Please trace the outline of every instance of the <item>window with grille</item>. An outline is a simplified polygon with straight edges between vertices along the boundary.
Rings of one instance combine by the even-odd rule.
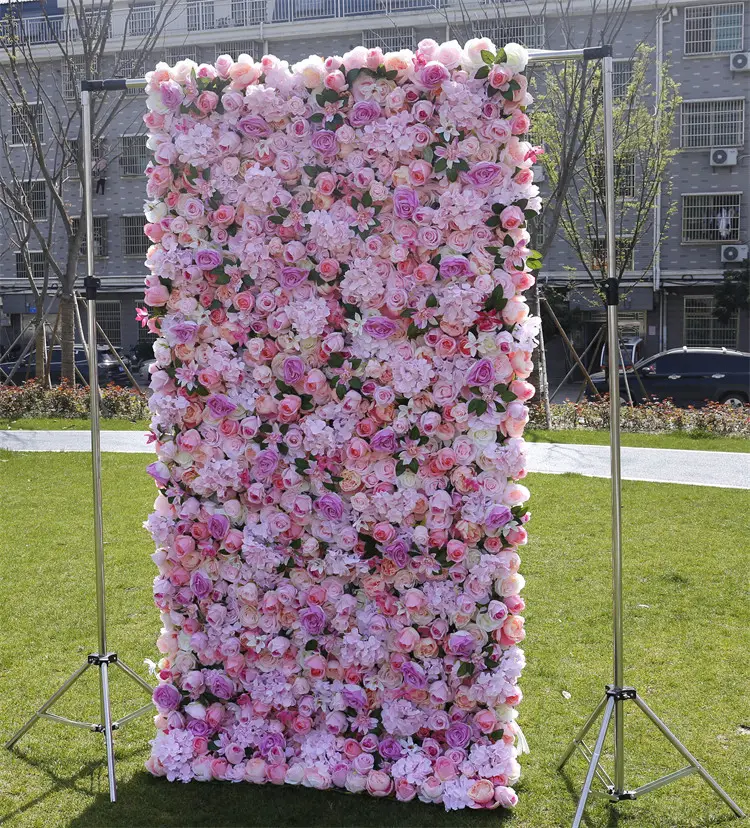
[[[147,35],[152,32],[154,25],[156,14],[156,7],[155,3],[132,5],[128,14],[128,35],[135,37],[142,37]]]
[[[30,271],[35,282],[40,282],[44,280],[45,262],[45,256],[43,252],[39,251],[27,251],[25,255],[21,252],[16,252],[15,257],[16,279],[27,279]]]
[[[144,232],[144,217],[141,215],[120,216],[120,226],[122,241],[122,251],[124,256],[132,256],[145,257],[149,247],[150,243]]]
[[[47,193],[47,189],[45,181],[41,180],[22,182],[21,188],[31,216],[33,220],[46,220],[48,216]]]
[[[685,36],[684,51],[686,55],[697,55],[714,54],[741,51],[743,46],[744,3],[723,3],[685,8]]]
[[[635,158],[633,154],[625,154],[615,159],[614,179],[616,196],[625,199],[631,199],[635,197],[635,187],[636,179]],[[591,170],[594,190],[603,198],[605,191],[605,180],[604,161],[600,156],[587,161]]]
[[[188,31],[202,31],[215,28],[215,13],[213,0],[188,0],[186,9],[187,13],[187,27]]]
[[[182,60],[191,60],[197,63],[198,61],[198,52],[196,46],[182,46],[178,47],[171,47],[166,49],[164,55],[164,60],[171,66]]]
[[[108,257],[108,220],[106,216],[95,217],[93,219],[94,251],[95,257]],[[85,256],[87,247],[86,240],[84,231],[84,234],[79,251],[79,256]],[[73,233],[77,233],[80,219],[73,217],[72,222]]]
[[[43,105],[39,103],[31,103],[24,107],[12,104],[11,115],[11,144],[30,144],[32,139],[30,130],[32,123],[40,141],[44,142],[44,114]]]
[[[62,90],[63,98],[68,101],[77,100],[79,96],[81,78],[95,78],[98,74],[98,60],[95,56],[87,63],[85,56],[81,55],[69,55],[63,60],[61,69],[62,79]]]
[[[153,65],[154,61],[149,53],[142,50],[130,49],[132,50],[122,50],[116,55],[113,77],[122,78],[131,78],[142,77],[145,71],[147,64]],[[126,94],[129,96],[135,96],[142,93],[144,89],[135,88],[127,90]]]
[[[385,28],[364,30],[362,34],[362,45],[367,49],[379,48],[384,52],[396,52],[404,49],[415,50],[416,44],[415,31],[413,27],[389,27]]]
[[[544,17],[533,17],[503,18],[486,21],[479,20],[474,22],[475,36],[487,36],[497,44],[516,42],[528,48],[543,48],[545,39],[545,22]]]
[[[735,311],[728,321],[722,322],[714,316],[715,300],[713,296],[685,296],[684,301],[684,344],[688,346],[701,347],[737,347],[738,335],[739,311]]]
[[[744,143],[745,102],[742,97],[735,99],[688,101],[682,102],[680,112],[681,136],[680,147],[687,148],[741,147]]]
[[[96,305],[96,319],[102,330],[114,347],[121,347],[121,302],[118,300],[97,300]],[[97,342],[101,345],[106,345],[107,343],[99,330],[97,330]]]
[[[231,21],[233,26],[241,27],[260,23],[265,20],[267,8],[267,4],[266,0],[232,0],[231,5]]]
[[[616,266],[618,271],[627,270],[634,270],[634,250],[632,244],[632,238],[623,236],[615,238]],[[606,239],[603,237],[592,239],[592,260],[591,265],[593,269],[606,269],[607,263],[607,250]]]
[[[236,59],[242,54],[246,54],[256,60],[262,53],[262,44],[257,41],[249,40],[238,40],[234,41],[226,42],[216,44],[214,60],[221,55],[228,55]]]
[[[141,176],[150,160],[150,153],[146,145],[147,139],[147,135],[136,135],[134,136],[121,136],[120,141],[120,167],[122,176]]]
[[[634,67],[632,59],[625,59],[613,61],[613,96],[615,100],[621,100],[627,97],[629,87],[633,79]]]
[[[67,139],[67,146],[68,160],[67,164],[68,174],[71,178],[78,178],[79,174],[78,164],[77,160],[78,156],[78,148],[79,144],[78,139]],[[108,150],[106,139],[101,137],[92,139],[92,167],[96,167],[97,162],[102,158],[106,158]]]
[[[741,201],[741,193],[726,193],[720,194],[713,193],[709,194],[682,195],[682,242],[687,243],[713,242],[718,243],[739,241]]]

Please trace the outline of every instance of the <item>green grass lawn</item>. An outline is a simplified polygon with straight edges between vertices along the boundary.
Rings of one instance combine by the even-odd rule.
[[[750,439],[740,436],[714,436],[701,433],[693,434],[689,432],[657,434],[621,432],[621,444],[625,446],[668,449],[681,449],[738,452],[745,453],[750,452]],[[529,430],[524,433],[526,441],[535,442],[600,445],[609,445],[609,432],[602,430],[581,429],[559,430]]]
[[[15,826],[482,826],[553,828],[570,824],[585,766],[581,759],[572,760],[567,779],[554,771],[555,760],[598,700],[610,675],[609,481],[582,477],[533,475],[528,481],[532,494],[531,542],[524,552],[528,641],[520,721],[533,752],[522,759],[524,772],[516,812],[445,812],[439,807],[283,787],[196,783],[184,785],[151,778],[143,768],[154,726],[147,715],[116,734],[120,800],[109,805],[101,736],[43,721],[21,740],[12,754],[0,749],[0,823]],[[744,808],[750,807],[747,773],[750,741],[747,699],[750,629],[746,593],[747,555],[746,492],[626,481],[623,485],[627,678]],[[89,464],[87,455],[1,453],[0,458],[0,675],[0,739],[5,740],[96,646]],[[153,502],[155,488],[144,472],[147,455],[103,455],[110,647],[145,676],[143,659],[158,658],[154,645],[161,621],[151,599],[152,543],[141,525]],[[589,825],[616,828],[701,828],[734,825],[731,813],[696,777],[688,777],[635,801],[611,808],[597,800],[589,807]],[[681,766],[680,758],[633,709],[626,717],[628,784],[635,786]],[[63,714],[97,717],[96,674],[92,670],[56,708]],[[112,681],[116,717],[141,704],[144,694],[116,673]]]
[[[90,419],[49,418],[21,418],[16,420],[0,419],[0,430],[90,430]],[[125,430],[144,431],[149,429],[149,422],[145,420],[134,421],[125,419],[105,418],[100,418],[101,430]]]

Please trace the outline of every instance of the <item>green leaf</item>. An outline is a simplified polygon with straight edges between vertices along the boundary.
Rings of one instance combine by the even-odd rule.
[[[455,166],[449,169],[448,169],[446,174],[449,181],[454,183],[458,178],[459,173],[458,168],[457,170]]]
[[[408,328],[407,333],[408,338],[412,339],[416,339],[422,333],[421,329],[416,326],[415,324],[411,323]]]
[[[362,379],[358,377],[352,377],[349,383],[350,388],[357,390],[361,389],[362,385]]]
[[[487,408],[487,402],[484,400],[479,398],[475,398],[470,401],[468,405],[468,409],[469,413],[474,413],[480,416],[486,412]]]
[[[351,69],[346,73],[346,80],[347,84],[351,87],[351,86],[360,74],[361,70],[362,69],[357,68]]]
[[[490,69],[487,65],[480,67],[477,71],[475,75],[475,79],[483,79],[488,77]]]
[[[312,201],[307,201],[302,204],[301,208],[302,212],[307,213],[311,212],[313,209],[314,205]]]
[[[343,399],[347,392],[347,388],[344,385],[340,384],[336,388],[336,393],[339,400]]]
[[[507,58],[504,48],[498,48],[497,54],[496,54],[494,63],[499,64],[505,62]]]
[[[487,50],[481,50],[481,57],[485,64],[492,65],[495,61],[496,56],[491,52]]]
[[[223,271],[222,271],[217,274],[215,280],[216,284],[221,285],[229,284],[230,280],[230,276]]]
[[[314,113],[314,114],[310,116],[309,120],[314,123],[319,123],[323,121],[324,115],[323,113]]]
[[[535,271],[541,269],[542,265],[542,261],[538,259],[528,259],[526,263],[530,269]]]
[[[285,219],[281,216],[275,215],[269,217],[270,222],[279,225],[283,224],[284,220]]]
[[[305,173],[311,178],[315,178],[319,170],[318,166],[309,165],[305,165],[303,168]]]
[[[434,151],[432,146],[427,146],[423,153],[423,159],[429,162],[427,163],[432,163],[434,156]]]
[[[497,215],[498,215],[503,211],[504,207],[502,204],[498,203],[493,203],[492,206],[492,212]]]
[[[496,227],[500,225],[500,217],[497,215],[493,215],[485,221],[486,226],[491,227]]]
[[[339,353],[334,353],[329,356],[328,364],[332,367],[336,368],[340,367],[344,364],[345,358],[343,354]]]
[[[362,199],[362,204],[366,207],[372,207],[373,200],[369,190],[363,194]]]
[[[434,164],[434,172],[441,172],[445,170],[447,166],[447,160],[442,157]]]
[[[426,307],[430,308],[434,308],[438,306],[438,299],[434,294],[430,294],[426,301]]]
[[[458,670],[458,676],[460,677],[473,675],[475,669],[474,665],[470,662],[463,662]]]

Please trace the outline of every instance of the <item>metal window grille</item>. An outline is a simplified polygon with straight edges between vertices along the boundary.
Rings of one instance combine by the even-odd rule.
[[[156,16],[156,6],[154,2],[149,4],[135,5],[130,7],[128,19],[128,35],[134,37],[142,37],[147,35],[152,31]]]
[[[229,55],[235,59],[241,54],[246,54],[256,60],[262,53],[262,44],[257,41],[249,40],[238,40],[220,43],[215,46],[215,55],[214,60],[221,55]]]
[[[146,326],[141,326],[139,323],[138,328],[138,341],[139,343],[143,342],[152,344],[157,340],[157,335],[151,332]],[[139,309],[149,310],[144,303],[137,303],[136,308]]]
[[[94,248],[94,256],[100,258],[108,256],[108,218],[105,216],[95,216],[93,220]],[[79,251],[79,256],[85,256],[87,247],[85,233]],[[72,218],[72,225],[73,233],[77,232],[80,220],[77,218]]]
[[[622,270],[624,265],[624,270],[634,270],[634,250],[632,247],[632,238],[628,237],[617,237],[615,240],[616,264],[618,270]],[[592,269],[606,269],[607,251],[606,239],[602,237],[591,239],[592,265]]]
[[[40,141],[44,142],[44,112],[43,105],[39,103],[30,103],[24,107],[12,104],[11,115],[11,144],[31,144],[31,133],[30,128],[32,121]]]
[[[690,7],[685,7],[684,51],[686,55],[695,55],[712,54],[741,51],[743,44],[744,3],[739,2]]]
[[[722,322],[714,316],[715,300],[713,296],[685,296],[684,301],[684,336],[683,340],[685,345],[697,347],[737,347],[739,313],[737,309],[727,322]]]
[[[231,5],[231,25],[238,27],[242,27],[257,24],[265,21],[267,8],[267,4],[266,0],[232,0]]]
[[[22,182],[21,186],[24,198],[31,216],[32,220],[46,220],[48,216],[47,195],[47,189],[45,181],[41,180]]]
[[[85,39],[90,43],[94,43],[103,38],[108,39],[112,37],[112,22],[111,15],[108,21],[103,7],[95,10],[83,11],[80,6],[76,9],[78,17],[73,11],[69,13],[65,32],[61,34],[61,38],[67,36],[73,42]]]
[[[528,48],[543,48],[545,40],[545,17],[538,17],[505,17],[486,21],[480,20],[474,21],[474,28],[477,36],[488,36],[496,45],[503,45],[510,42],[516,42]]]
[[[680,147],[687,148],[740,147],[744,145],[745,102],[743,98],[739,99],[687,101],[682,102],[680,113]]]
[[[114,347],[121,347],[121,302],[118,300],[97,300],[96,305],[96,318],[99,325]],[[107,345],[106,341],[100,332],[97,329],[97,342],[101,345]]]
[[[147,135],[137,135],[133,136],[120,136],[120,167],[122,176],[141,176],[150,159],[150,154],[146,145],[147,139]]]
[[[633,154],[626,154],[615,159],[614,179],[616,197],[631,199],[635,197],[636,170],[635,165],[635,158]],[[591,171],[593,187],[596,192],[603,195],[605,191],[605,173],[603,159],[598,156],[587,161]]]
[[[62,93],[65,100],[70,101],[78,99],[80,88],[80,80],[87,77],[94,78],[98,75],[98,60],[96,56],[92,57],[89,63],[84,55],[68,55],[62,62],[61,72],[62,78]]]
[[[628,91],[633,78],[634,70],[634,65],[632,59],[625,59],[613,61],[613,97],[617,100],[621,100],[627,97]]]
[[[145,256],[148,250],[150,243],[144,232],[144,219],[142,215],[129,215],[120,217],[120,226],[122,241],[122,251],[124,256]]]
[[[188,0],[186,8],[187,10],[187,27],[188,31],[200,31],[209,30],[215,28],[215,10],[213,0]]]
[[[129,50],[122,50],[116,55],[113,77],[124,78],[131,78],[142,77],[146,70],[147,63],[151,63],[150,55],[140,50],[133,49]],[[126,90],[125,94],[129,96],[135,96],[142,94],[143,90],[136,88]]]
[[[43,252],[39,251],[26,251],[26,258],[22,252],[16,252],[15,256],[16,278],[26,280],[30,271],[35,282],[43,281],[45,268],[45,256]]]
[[[78,139],[67,139],[67,146],[68,160],[66,166],[68,175],[72,178],[79,178],[79,172],[77,160],[78,156],[78,148],[79,144]],[[92,166],[95,166],[100,159],[106,157],[107,153],[107,144],[105,138],[101,137],[92,139]]]
[[[682,242],[687,243],[713,242],[718,243],[739,241],[741,205],[741,193],[729,193],[713,194],[691,194],[682,196]]]
[[[164,60],[169,64],[172,65],[182,60],[191,60],[198,63],[198,54],[197,47],[184,45],[184,46],[166,48]]]
[[[362,45],[367,49],[380,48],[384,52],[396,52],[405,49],[414,50],[416,46],[415,28],[411,27],[390,27],[386,28],[365,30],[362,34]]]

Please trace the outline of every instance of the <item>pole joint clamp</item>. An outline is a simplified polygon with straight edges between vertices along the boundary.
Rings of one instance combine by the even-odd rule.
[[[602,45],[595,47],[585,47],[583,50],[583,61],[597,60],[612,56],[613,50],[611,45]]]
[[[86,276],[84,279],[84,284],[87,300],[96,300],[97,292],[101,285],[101,281],[98,277],[92,276]]]
[[[617,278],[613,278],[602,281],[601,288],[605,296],[605,302],[607,306],[617,306],[619,303],[619,284]]]
[[[112,652],[103,655],[96,653],[88,655],[88,663],[92,665],[99,666],[102,664],[111,664],[116,663],[118,659],[116,653]]]
[[[613,697],[616,701],[631,700],[635,700],[637,693],[635,687],[621,687],[619,688],[613,685],[607,685],[605,689],[605,693],[607,697]]]

